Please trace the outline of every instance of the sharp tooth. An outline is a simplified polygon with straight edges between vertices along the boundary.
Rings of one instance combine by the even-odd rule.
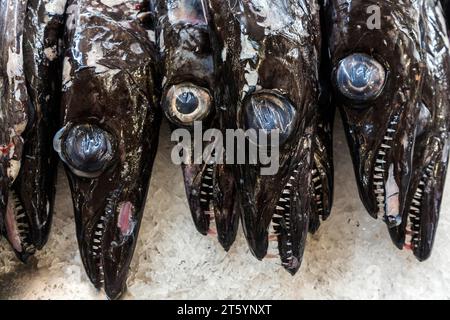
[[[416,206],[411,206],[411,210],[416,211],[414,212],[419,212],[420,211],[419,208],[415,207]]]
[[[286,186],[290,188],[292,187],[292,184],[291,183],[287,183],[287,185]]]
[[[381,150],[377,153],[380,155],[385,156],[386,154],[387,153]]]
[[[377,159],[376,162],[380,164],[384,164],[387,162],[381,159]]]
[[[278,219],[284,218],[282,217],[284,216],[275,213],[274,215],[273,213],[273,218]]]
[[[321,183],[319,186],[315,187],[315,190],[318,190],[323,188],[323,186]]]
[[[100,231],[98,231],[94,233],[95,235],[102,236],[102,232]]]
[[[380,181],[381,182],[374,182],[373,184],[376,186],[384,186],[384,183]]]
[[[422,204],[420,202],[415,199],[414,198],[412,202],[415,206],[416,205],[420,206]]]
[[[390,133],[394,133],[397,131],[395,130],[390,128],[386,131]]]
[[[200,194],[204,195],[208,195],[208,193],[204,191],[201,191]]]
[[[294,178],[296,177],[292,176],[291,175],[290,180],[294,181],[296,179]]]
[[[275,229],[275,227],[280,227],[280,224],[276,223],[273,222],[272,225]]]
[[[384,144],[382,144],[381,147],[387,149],[391,149],[392,147],[388,145]]]
[[[288,200],[283,198],[281,198],[280,197],[279,202],[288,202]]]
[[[103,229],[103,224],[99,223],[97,226],[98,229]]]
[[[286,209],[280,206],[276,206],[276,210],[286,211],[284,210]]]
[[[391,141],[394,139],[392,137],[386,136],[383,138],[387,141]]]
[[[315,177],[313,180],[313,182],[317,182],[321,180],[321,178],[319,177]]]
[[[283,189],[283,194],[286,195],[290,195],[290,190],[286,189],[284,191]]]
[[[91,247],[95,250],[99,249],[99,247],[94,245],[94,246]]]
[[[295,172],[296,174],[300,172],[298,170],[294,170],[294,174]]]
[[[200,202],[205,203],[209,202],[205,199],[200,199]]]
[[[101,241],[97,239],[93,239],[93,242],[96,243],[101,243]]]

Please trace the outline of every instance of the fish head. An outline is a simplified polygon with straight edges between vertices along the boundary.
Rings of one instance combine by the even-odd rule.
[[[108,6],[95,7],[97,15],[92,15],[90,2],[78,2],[75,8],[69,8],[69,20],[74,21],[66,37],[67,51],[64,67],[63,126],[54,138],[54,148],[64,163],[70,184],[74,208],[78,242],[83,263],[90,279],[99,288],[103,286],[108,297],[112,299],[119,298],[125,289],[127,275],[136,245],[154,159],[157,150],[160,121],[159,107],[158,78],[156,71],[157,51],[147,32],[135,18],[136,11],[125,4],[116,7],[122,14],[110,16]]]
[[[340,109],[348,139],[361,199],[370,214],[385,220],[389,227],[398,226],[401,222],[411,175],[416,126],[419,115],[420,94],[423,80],[424,68],[422,61],[418,25],[419,14],[408,15],[396,3],[392,9],[388,4],[379,6],[374,2],[369,1],[350,7],[336,5],[329,13],[330,23],[337,22],[330,27],[329,41],[333,70],[332,79],[335,95],[335,103]],[[370,8],[378,8],[382,26],[379,30],[367,23],[367,13]],[[388,11],[402,12],[398,19],[388,19]],[[402,27],[411,31],[410,36],[401,31]]]

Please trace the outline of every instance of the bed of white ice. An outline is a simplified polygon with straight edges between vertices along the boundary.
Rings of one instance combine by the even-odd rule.
[[[336,183],[334,211],[331,218],[324,223],[317,234],[309,237],[301,271],[294,277],[283,271],[276,260],[260,262],[253,258],[248,249],[241,229],[237,240],[230,252],[226,254],[214,238],[201,236],[194,228],[187,205],[180,169],[169,161],[171,146],[168,127],[164,125],[161,134],[161,141],[139,239],[128,281],[128,291],[124,299],[273,299],[412,299],[450,298],[450,248],[450,195],[447,188],[442,210],[442,216],[432,259],[420,264],[411,254],[397,250],[392,244],[383,222],[374,220],[365,212],[359,200],[349,155],[340,124],[337,129],[335,141]],[[105,299],[104,295],[93,288],[84,272],[76,244],[72,207],[65,175],[60,170],[53,230],[48,244],[29,265],[23,265],[15,259],[4,239],[0,242],[0,299]]]

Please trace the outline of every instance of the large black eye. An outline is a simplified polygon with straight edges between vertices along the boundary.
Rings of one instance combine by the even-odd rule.
[[[196,121],[202,121],[208,116],[211,109],[212,101],[210,93],[205,89],[194,85],[190,83],[182,83],[184,84],[175,85],[170,88],[167,93],[164,104],[164,109],[167,116],[170,121],[178,125],[185,126],[191,126]]]
[[[386,72],[383,66],[373,58],[365,54],[356,53],[349,56],[340,61],[339,65],[336,72],[336,83],[339,90],[344,96],[350,99],[358,101],[367,101],[377,98],[383,90],[386,79]]]
[[[247,97],[243,104],[244,108],[244,121],[245,129],[263,130],[268,136],[273,130],[278,130],[280,139],[279,143],[282,144],[289,138],[294,128],[294,123],[296,114],[296,110],[289,100],[280,94],[274,91],[262,90]]]
[[[73,172],[79,176],[89,178],[94,178],[100,176],[113,160],[115,152],[114,138],[108,132],[94,125],[88,124],[72,126],[68,131],[65,127],[55,136],[54,143],[54,148],[59,154],[61,158],[70,168]]]

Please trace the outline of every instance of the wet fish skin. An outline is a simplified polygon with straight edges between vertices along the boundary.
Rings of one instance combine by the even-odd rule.
[[[55,132],[59,109],[60,83],[62,72],[62,64],[60,43],[63,27],[65,0],[60,0],[57,7],[48,7],[49,0],[30,0],[26,1],[16,1],[12,7],[8,1],[3,2],[2,10],[6,9],[2,15],[2,37],[5,42],[3,58],[4,78],[8,79],[9,85],[5,82],[5,98],[2,102],[2,110],[6,116],[2,119],[10,122],[3,127],[2,146],[9,146],[10,150],[14,149],[15,155],[3,155],[4,166],[11,169],[14,162],[17,169],[14,174],[9,176],[9,183],[2,183],[2,195],[9,198],[4,226],[4,233],[12,245],[17,256],[24,262],[38,249],[42,249],[47,241],[51,226],[55,190],[56,166],[57,160],[52,151],[52,138]],[[11,142],[4,134],[10,134]]]
[[[275,239],[283,266],[292,274],[296,273],[300,267],[310,220],[313,208],[314,194],[312,183],[313,162],[314,156],[313,142],[317,132],[320,88],[319,77],[321,49],[321,30],[319,20],[319,6],[317,2],[289,1],[266,1],[267,7],[261,7],[254,1],[209,1],[213,17],[218,43],[216,54],[222,81],[218,103],[224,107],[220,117],[227,128],[236,129],[248,129],[245,119],[253,115],[245,108],[251,108],[255,98],[259,101],[283,101],[283,108],[289,109],[293,106],[295,117],[286,120],[290,121],[285,143],[280,148],[280,171],[273,176],[264,176],[260,174],[261,165],[234,165],[235,178],[238,183],[238,192],[244,231],[253,254],[259,259],[263,259],[268,251],[269,239]],[[272,226],[276,230],[269,230]]]
[[[97,288],[104,288],[109,299],[119,298],[126,289],[126,280],[136,244],[148,189],[153,164],[157,149],[161,114],[159,105],[161,81],[158,65],[159,59],[158,51],[153,39],[154,29],[137,18],[139,11],[133,2],[124,2],[111,9],[108,5],[94,1],[70,0],[68,4],[65,35],[66,49],[63,78],[62,112],[63,124],[54,141],[55,148],[64,162],[72,194],[79,247],[83,263],[90,279]]]
[[[172,129],[186,128],[193,131],[194,121],[202,124],[203,133],[210,129],[220,130],[224,133],[226,128],[221,126],[216,95],[220,80],[216,71],[218,67],[214,59],[215,38],[208,8],[205,0],[178,0],[174,1],[159,1],[158,17],[160,31],[159,36],[160,49],[163,56],[163,71],[165,82],[163,88],[163,108],[167,117],[172,124]],[[194,159],[194,138],[191,143],[190,157],[192,163],[181,165],[183,173],[186,192],[193,219],[197,230],[204,235],[217,233],[218,238],[224,249],[228,251],[235,240],[238,228],[239,216],[238,209],[235,205],[236,191],[236,184],[232,172],[228,166],[216,163],[208,163],[208,159]],[[193,117],[186,117],[174,109],[175,97],[171,95],[174,88],[178,90],[179,94],[189,94],[198,101],[196,108],[188,112],[204,111]],[[203,141],[202,151],[212,144]],[[179,117],[185,117],[184,122]]]
[[[351,151],[361,198],[371,216],[383,218],[387,222],[392,239],[399,248],[411,249],[420,261],[429,257],[435,235],[447,166],[449,125],[448,120],[449,100],[448,96],[449,62],[449,52],[447,34],[442,9],[434,0],[412,1],[363,1],[355,0],[350,3],[339,0],[332,0],[327,7],[328,40],[334,72],[335,103],[341,110]],[[369,27],[368,22],[374,8],[379,8],[380,28]],[[343,76],[344,82],[339,82],[339,72],[345,70],[350,76]],[[358,93],[350,87],[353,82],[361,87]],[[366,77],[358,76],[357,70],[364,69]],[[357,96],[348,95],[352,89]]]

